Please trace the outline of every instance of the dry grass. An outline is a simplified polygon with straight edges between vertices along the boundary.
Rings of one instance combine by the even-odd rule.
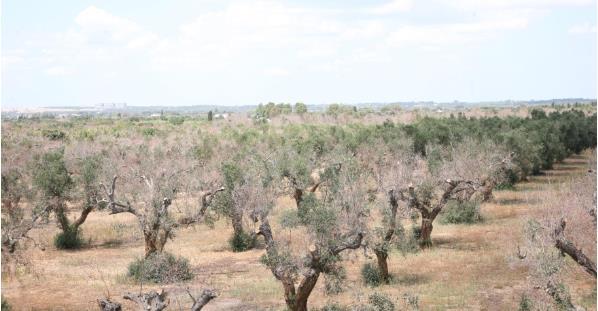
[[[346,292],[333,296],[324,296],[322,277],[310,299],[310,306],[321,306],[331,301],[348,304],[364,299],[373,291],[384,292],[399,302],[404,294],[418,295],[422,310],[515,310],[522,290],[527,281],[527,270],[509,265],[509,259],[522,239],[521,229],[524,218],[542,212],[542,200],[549,200],[552,187],[567,178],[585,171],[584,160],[575,156],[542,176],[532,177],[529,182],[517,185],[515,191],[497,191],[492,202],[482,205],[483,223],[472,225],[435,225],[433,236],[434,247],[421,253],[404,257],[397,252],[391,254],[389,265],[394,278],[392,284],[372,289],[364,286],[360,277],[361,266],[367,260],[360,251],[348,254],[346,264],[348,278]],[[91,238],[91,244],[84,249],[72,252],[55,250],[51,245],[52,237],[58,231],[52,223],[33,234],[47,245],[46,250],[32,249],[27,254],[32,260],[32,272],[22,272],[11,278],[5,275],[2,281],[2,294],[19,310],[97,310],[95,299],[108,295],[120,302],[123,292],[140,290],[139,284],[134,284],[125,277],[128,264],[136,258],[143,255],[143,242],[140,238],[135,218],[125,214],[111,215],[96,213],[91,215],[83,227],[84,237]],[[188,283],[164,286],[171,292],[171,305],[185,309],[191,304],[184,290],[188,286],[193,292],[208,286],[218,289],[220,296],[207,306],[205,310],[245,310],[284,309],[282,287],[258,260],[265,250],[260,249],[235,254],[229,250],[227,241],[231,233],[230,226],[222,220],[216,222],[213,229],[203,225],[178,231],[175,239],[167,244],[166,250],[189,259],[196,277]],[[595,309],[595,282],[582,271],[573,267],[567,281],[575,301],[590,309]],[[295,206],[290,199],[280,199],[273,216],[274,220],[279,210]],[[293,247],[300,249],[305,246],[299,230],[293,230]],[[278,231],[278,239],[287,239],[288,231]],[[124,302],[125,309],[132,309],[134,305]],[[143,285],[144,289],[159,287]]]

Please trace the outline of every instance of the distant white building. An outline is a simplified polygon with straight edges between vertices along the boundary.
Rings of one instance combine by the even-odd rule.
[[[96,108],[101,109],[123,109],[127,108],[127,103],[99,103],[95,105]]]

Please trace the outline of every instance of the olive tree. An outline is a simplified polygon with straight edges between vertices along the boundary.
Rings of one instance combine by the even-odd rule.
[[[514,165],[512,160],[515,155],[515,152],[507,152],[503,147],[488,141],[479,141],[471,139],[465,139],[464,141],[446,150],[437,150],[438,155],[433,154],[432,157],[437,156],[446,158],[440,160],[438,165],[441,172],[446,178],[465,180],[471,183],[459,193],[458,200],[463,201],[474,200],[480,202],[484,202],[488,201],[492,198],[494,189],[499,185],[507,181],[509,170],[513,169]]]
[[[203,177],[194,175],[195,168],[187,156],[186,151],[177,146],[164,143],[162,146],[151,146],[143,144],[128,147],[118,146],[113,150],[115,163],[111,163],[110,169],[105,172],[110,181],[101,184],[104,196],[102,200],[107,206],[110,214],[127,213],[134,215],[137,219],[144,236],[146,258],[155,253],[162,253],[168,240],[174,238],[174,231],[180,224],[171,216],[170,207],[178,194],[193,195],[190,179]],[[201,192],[196,213],[183,218],[180,222],[184,224],[189,224],[201,221],[215,193],[221,191],[220,186],[215,189]]]
[[[40,206],[33,208],[30,213],[23,207],[23,200],[30,198],[31,191],[28,177],[26,173],[19,168],[9,167],[6,163],[2,165],[2,198],[1,202],[2,222],[1,230],[2,236],[2,259],[3,263],[7,262],[11,256],[17,252],[21,243],[25,240],[30,240],[28,233],[38,225],[42,223],[50,211],[50,206]],[[16,259],[20,259],[17,255]]]
[[[544,210],[542,214],[528,220],[524,227],[525,237],[524,248],[518,247],[517,254],[519,260],[530,268],[531,274],[530,292],[538,304],[555,304],[559,309],[568,310],[577,310],[564,282],[564,276],[577,270],[595,280],[597,275],[596,262],[596,172],[594,152],[592,168],[586,174],[561,185],[557,190],[551,193],[549,198],[545,198]],[[571,259],[572,267],[565,261],[566,256]],[[535,290],[542,289],[542,293]]]
[[[97,156],[90,155],[77,159],[70,159],[69,164],[65,158],[65,150],[61,149],[50,151],[36,157],[33,167],[33,184],[38,193],[37,205],[44,206],[55,215],[59,227],[62,231],[55,239],[56,246],[60,248],[76,248],[80,246],[80,226],[84,223],[91,212],[98,207],[98,187],[96,183],[101,163]],[[79,216],[74,221],[69,220],[68,215],[69,209],[66,203],[81,204]]]
[[[311,150],[301,151],[286,145],[286,148],[280,148],[276,154],[276,168],[280,176],[288,186],[298,209],[303,202],[306,195],[315,193],[326,180],[334,170],[340,170],[342,165],[339,161],[334,162],[326,159],[323,155],[318,156],[317,152]]]
[[[266,254],[262,257],[262,261],[271,271],[275,278],[281,282],[284,289],[285,300],[287,307],[291,310],[307,310],[308,300],[321,274],[334,274],[342,270],[342,253],[347,250],[356,249],[362,246],[366,226],[365,222],[368,214],[368,196],[362,183],[364,172],[356,165],[346,165],[343,169],[330,179],[330,185],[320,197],[313,196],[306,206],[303,224],[305,228],[305,240],[309,242],[307,254],[303,257],[295,253],[288,243],[276,239],[266,213],[260,215],[261,221],[258,234],[264,237],[266,245]]]
[[[405,151],[393,153],[380,151],[376,160],[371,162],[377,166],[372,170],[382,197],[377,204],[380,216],[374,219],[378,220],[375,224],[367,238],[368,244],[375,254],[378,268],[378,272],[383,282],[388,283],[390,279],[387,260],[392,247],[396,247],[407,246],[400,249],[403,251],[414,251],[408,249],[408,243],[411,238],[411,234],[406,232],[400,220],[410,217],[410,210],[403,204],[401,204],[401,191],[406,185],[410,172],[406,171],[412,168],[412,163],[417,159],[414,154]]]
[[[421,224],[419,234],[420,245],[425,248],[431,246],[431,236],[434,221],[439,214],[451,200],[461,201],[469,198],[483,187],[484,183],[496,170],[497,163],[501,163],[500,157],[490,152],[482,152],[475,148],[476,144],[472,141],[467,141],[462,144],[447,148],[439,147],[434,148],[428,147],[425,160],[417,156],[404,157],[400,159],[394,159],[392,165],[401,165],[406,167],[398,170],[402,172],[402,186],[394,191],[398,200],[406,202],[409,209],[417,211],[421,218]]]
[[[254,247],[256,238],[255,229],[260,215],[272,206],[276,191],[272,182],[271,174],[267,160],[256,148],[249,152],[239,152],[231,159],[223,163],[221,167],[221,172],[224,182],[224,189],[215,201],[215,209],[231,221],[233,234],[229,241],[233,251],[244,251]]]

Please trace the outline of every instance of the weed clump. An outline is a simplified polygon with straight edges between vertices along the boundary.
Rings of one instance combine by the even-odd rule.
[[[471,224],[481,222],[482,218],[480,212],[480,204],[474,201],[460,202],[450,202],[445,209],[441,212],[440,217],[440,223],[445,224]]]
[[[229,239],[229,243],[233,252],[241,252],[246,251],[251,249],[255,247],[256,241],[256,237],[249,234],[243,231],[237,232]]]
[[[70,226],[66,230],[59,233],[55,236],[54,241],[54,246],[58,249],[79,249],[83,244],[83,240],[81,239],[79,230]]]
[[[382,275],[377,266],[371,263],[367,263],[365,264],[364,264],[361,270],[361,274],[365,284],[372,287],[376,287],[382,284],[384,280],[383,279]]]
[[[128,268],[128,276],[140,282],[165,283],[171,283],[189,280],[193,278],[188,260],[179,256],[178,258],[171,254],[166,252],[152,254],[146,258],[138,259],[131,263]]]

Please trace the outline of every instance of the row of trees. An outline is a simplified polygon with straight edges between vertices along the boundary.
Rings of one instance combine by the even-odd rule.
[[[18,143],[3,145],[2,162],[3,212],[2,249],[13,255],[27,239],[27,232],[53,217],[61,230],[55,241],[56,247],[77,248],[80,243],[80,227],[93,210],[106,210],[109,214],[128,213],[136,217],[144,237],[146,258],[162,253],[167,242],[182,227],[204,222],[206,218],[227,217],[232,227],[231,248],[237,252],[253,248],[259,235],[265,239],[266,251],[262,261],[283,285],[287,306],[292,310],[306,310],[309,296],[321,275],[343,278],[342,253],[359,248],[374,251],[379,272],[387,283],[390,277],[387,261],[392,247],[409,236],[400,221],[415,213],[421,222],[416,232],[420,247],[432,247],[433,222],[450,201],[488,200],[496,186],[523,179],[572,153],[596,146],[595,116],[589,117],[579,112],[568,111],[549,114],[533,113],[531,118],[483,119],[454,118],[441,120],[423,119],[411,125],[398,125],[390,122],[372,126],[352,125],[344,127],[316,125],[292,125],[281,128],[225,128],[217,135],[186,137],[146,138],[140,141],[122,138],[115,142],[90,144],[76,141],[43,143],[48,150],[39,154]],[[283,226],[297,228],[308,242],[307,257],[300,256],[290,240],[279,239],[275,232]],[[282,195],[291,195],[297,208],[284,214],[295,222],[272,221],[275,199]],[[172,213],[174,201],[184,208],[182,213]],[[33,210],[22,209],[23,199],[32,203]],[[68,216],[74,212],[78,214],[73,221]]]

